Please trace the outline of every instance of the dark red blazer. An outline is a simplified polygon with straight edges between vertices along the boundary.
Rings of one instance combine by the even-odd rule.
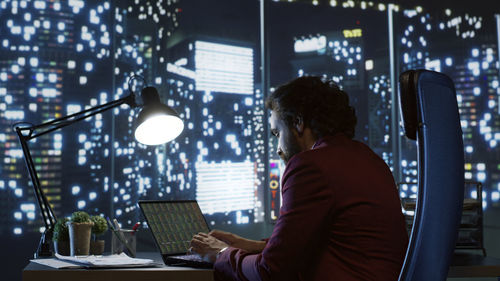
[[[332,137],[326,137],[319,140],[312,149],[293,156],[287,165],[282,178],[282,193],[283,203],[278,220],[271,236],[263,252],[259,254],[250,254],[242,250],[230,247],[219,256],[214,266],[216,280],[336,280],[340,281],[361,280],[371,280],[386,281],[397,280],[405,255],[408,239],[397,190],[390,170],[384,161],[365,145],[339,134]]]

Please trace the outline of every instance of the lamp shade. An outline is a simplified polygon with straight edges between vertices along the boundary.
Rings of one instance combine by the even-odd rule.
[[[145,87],[141,92],[144,105],[136,120],[136,124],[135,137],[138,142],[148,145],[156,145],[165,143],[174,139],[183,131],[184,125],[178,114],[175,110],[161,102],[156,88],[152,87]]]

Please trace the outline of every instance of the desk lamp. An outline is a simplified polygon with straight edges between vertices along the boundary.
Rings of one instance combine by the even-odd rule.
[[[165,143],[174,139],[182,132],[184,125],[177,112],[173,109],[161,102],[156,88],[152,87],[146,87],[141,90],[142,105],[136,104],[136,94],[132,91],[131,82],[133,79],[140,78],[145,79],[137,75],[130,77],[128,82],[130,93],[128,96],[69,115],[59,118],[37,125],[26,122],[15,123],[13,126],[19,138],[28,169],[33,185],[34,191],[43,219],[45,226],[45,230],[43,233],[34,258],[41,256],[52,256],[52,252],[50,246],[53,230],[57,219],[42,189],[28,145],[28,141],[51,132],[124,104],[128,104],[132,108],[143,106],[141,111],[136,118],[135,131],[134,136],[138,142],[148,145],[156,145]]]

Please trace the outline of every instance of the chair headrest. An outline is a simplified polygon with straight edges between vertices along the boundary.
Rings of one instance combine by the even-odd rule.
[[[401,74],[399,78],[399,94],[400,112],[402,120],[403,129],[405,134],[409,139],[416,140],[417,134],[418,125],[417,106],[417,90],[418,77],[421,71],[419,70],[410,70]]]

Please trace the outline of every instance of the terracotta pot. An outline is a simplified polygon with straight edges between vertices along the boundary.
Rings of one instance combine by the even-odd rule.
[[[104,251],[105,245],[105,240],[98,240],[94,241],[90,241],[90,254],[93,255],[102,255]]]
[[[70,252],[71,256],[80,255],[89,255],[90,242],[91,234],[91,230],[93,223],[92,222],[88,223],[81,223],[67,222],[69,232],[70,240]]]
[[[61,255],[65,256],[69,256],[70,254],[70,242],[68,241],[54,241],[54,248],[55,252]]]

